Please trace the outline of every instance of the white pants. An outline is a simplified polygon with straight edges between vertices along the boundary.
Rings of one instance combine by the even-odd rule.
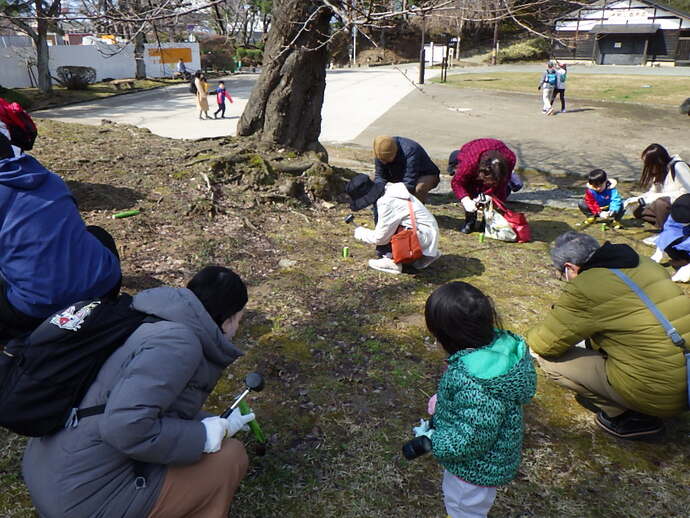
[[[554,92],[554,88],[545,86],[542,87],[543,110],[546,111],[550,110],[552,106],[551,101]]]
[[[477,486],[464,481],[444,470],[443,485],[444,502],[446,507],[446,511],[451,518],[485,518],[492,506],[496,496],[496,488]]]

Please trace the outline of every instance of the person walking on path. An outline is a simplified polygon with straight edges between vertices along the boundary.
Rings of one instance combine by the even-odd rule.
[[[633,204],[638,204],[633,211],[634,216],[653,225],[659,230],[663,229],[664,224],[670,212],[672,203],[682,195],[690,192],[690,166],[677,155],[671,156],[663,146],[655,143],[648,146],[642,153],[643,169],[639,186],[650,189],[644,195],[631,197],[625,200],[625,208]],[[654,246],[657,236],[652,236],[645,239],[644,243]]]
[[[449,156],[449,169],[454,171],[451,186],[455,195],[462,205],[465,211],[465,222],[460,232],[468,234],[477,230],[477,215],[478,209],[475,200],[480,194],[494,196],[502,201],[506,200],[510,192],[519,190],[522,186],[522,180],[514,171],[516,163],[516,155],[501,141],[496,139],[485,138],[469,141]]]
[[[657,434],[665,430],[661,418],[674,416],[688,410],[687,369],[683,351],[643,299],[643,294],[669,322],[686,343],[690,343],[690,299],[669,277],[665,269],[648,258],[641,257],[628,245],[606,243],[602,246],[591,236],[571,231],[558,237],[551,251],[552,262],[560,277],[566,281],[561,296],[541,323],[529,330],[526,338],[546,375],[558,384],[577,393],[577,400],[586,407],[597,411],[596,422],[603,430],[620,438],[631,439]],[[629,282],[633,283],[640,293],[635,292]]]
[[[552,61],[548,61],[546,69],[539,82],[538,89],[542,91],[542,98],[543,104],[542,111],[544,114],[548,114],[552,107],[552,102],[557,84],[557,74],[555,68],[555,63]]]
[[[38,132],[29,115],[17,104],[0,100],[0,347],[6,341],[29,333],[51,314],[71,304],[82,300],[117,295],[120,289],[121,279],[120,261],[114,239],[101,227],[85,225],[73,196],[63,180],[25,152],[32,148]]]
[[[233,103],[233,100],[229,93],[226,91],[225,86],[223,81],[220,81],[216,90],[216,98],[218,109],[214,113],[214,119],[218,119],[218,113],[221,113],[221,118],[225,118],[225,102],[226,98],[231,103]]]
[[[208,99],[208,84],[205,76],[201,71],[197,71],[195,74],[194,84],[196,89],[196,97],[197,107],[199,111],[199,119],[203,121],[202,113],[206,119],[210,119],[208,112],[209,108]]]
[[[402,137],[377,136],[374,140],[373,145],[375,160],[375,182],[384,184],[388,182],[396,183],[400,182],[404,183],[410,193],[423,203],[427,201],[428,193],[440,183],[440,172],[421,145],[410,139]]]
[[[554,105],[556,97],[559,96],[561,105],[561,113],[566,113],[566,108],[565,95],[567,76],[567,65],[563,63],[564,64],[559,64],[559,67],[556,71],[556,86],[554,90],[553,95],[551,99],[551,106],[549,112],[552,115],[554,111]]]
[[[497,492],[496,487],[507,484],[517,476],[520,464],[523,438],[523,407],[535,395],[537,379],[533,361],[523,338],[502,329],[491,299],[475,287],[465,282],[451,282],[435,290],[425,304],[425,318],[427,327],[447,354],[447,369],[439,381],[437,394],[429,400],[429,413],[433,415],[431,423],[423,420],[414,430],[417,437],[424,435],[430,439],[433,456],[444,467],[443,492],[447,515],[452,518],[485,518],[493,504]]]
[[[354,237],[358,240],[377,246],[377,254],[381,258],[369,260],[369,267],[386,273],[398,274],[402,272],[402,265],[394,262],[392,254],[391,239],[401,228],[409,229],[413,228],[410,204],[415,218],[417,233],[423,257],[411,264],[418,269],[424,269],[441,256],[438,246],[439,240],[439,231],[436,219],[416,197],[410,194],[406,186],[402,182],[381,184],[373,182],[366,174],[359,174],[347,183],[346,192],[351,198],[351,210],[358,211],[375,203],[378,216],[375,229],[371,230],[361,226],[355,228]]]
[[[104,406],[103,412],[91,415],[52,435],[29,440],[22,463],[23,476],[38,514],[44,518],[107,517],[130,518],[227,518],[231,501],[248,467],[248,458],[242,443],[230,438],[255,417],[253,413],[242,416],[238,408],[227,419],[204,412],[202,406],[228,366],[244,353],[230,343],[239,326],[247,300],[246,286],[237,274],[227,268],[212,266],[199,271],[185,288],[161,287],[146,290],[133,297],[132,308],[161,319],[140,325],[106,361],[80,404],[81,409]]]

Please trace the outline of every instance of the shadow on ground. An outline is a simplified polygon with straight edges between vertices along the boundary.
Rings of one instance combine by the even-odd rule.
[[[146,196],[142,193],[127,187],[119,187],[107,184],[83,182],[79,181],[67,181],[68,186],[77,201],[79,207],[81,211],[102,210],[115,210],[131,208],[139,202],[139,201]]]

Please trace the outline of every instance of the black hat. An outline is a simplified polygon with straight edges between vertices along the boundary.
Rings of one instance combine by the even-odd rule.
[[[383,194],[385,190],[385,184],[375,183],[365,174],[359,174],[349,181],[346,187],[346,191],[352,200],[350,206],[351,210],[356,211],[363,209],[375,203]]]
[[[672,204],[671,209],[671,217],[677,222],[683,224],[690,224],[690,194],[683,194]]]
[[[456,170],[459,163],[458,156],[460,152],[460,150],[454,150],[450,155],[448,161],[448,166],[447,170],[448,174],[452,176],[454,175]]]

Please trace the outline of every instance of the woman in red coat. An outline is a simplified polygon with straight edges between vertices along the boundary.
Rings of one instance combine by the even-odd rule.
[[[485,138],[470,141],[450,155],[448,171],[453,175],[451,186],[456,196],[461,202],[465,211],[465,223],[461,231],[468,234],[476,230],[477,214],[477,206],[475,200],[480,194],[497,197],[503,202],[510,192],[519,190],[522,186],[520,178],[512,173],[516,163],[516,156],[501,140]]]

